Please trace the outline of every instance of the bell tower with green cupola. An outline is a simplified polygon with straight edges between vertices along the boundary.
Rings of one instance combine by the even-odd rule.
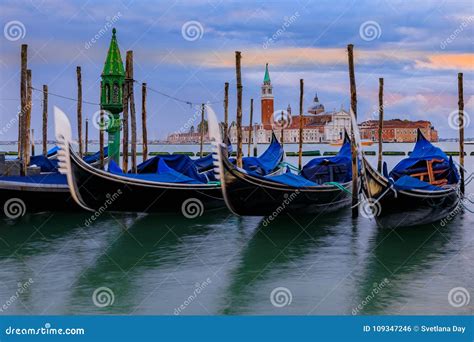
[[[101,77],[101,109],[107,112],[106,130],[108,134],[108,156],[118,164],[120,156],[120,142],[121,118],[120,114],[123,110],[123,87],[125,79],[125,73],[121,56],[116,36],[116,28],[112,29],[112,37],[104,67]]]

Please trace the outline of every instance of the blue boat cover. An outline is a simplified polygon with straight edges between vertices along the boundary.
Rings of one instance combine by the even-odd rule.
[[[41,168],[41,172],[56,172],[58,169],[58,160],[51,160],[46,157],[42,155],[38,155],[36,156],[32,156],[30,159],[30,166],[35,165]]]
[[[246,157],[242,159],[243,169],[251,174],[264,176],[270,173],[276,169],[282,160],[284,155],[284,151],[282,145],[278,141],[274,133],[272,133],[272,139],[270,144],[266,151],[258,157]],[[235,165],[237,159],[233,158],[229,160]]]
[[[199,172],[202,172],[212,170],[214,166],[213,163],[213,157],[212,153],[201,158],[193,160],[193,162]],[[228,136],[225,142],[227,146],[228,155],[232,154],[232,145],[230,140]]]
[[[436,176],[439,178],[446,178],[449,184],[453,184],[459,182],[459,177],[457,169],[454,165],[452,158],[447,156],[441,149],[435,146],[425,138],[418,128],[417,141],[413,151],[408,158],[406,158],[399,162],[392,170],[389,175],[392,179],[397,180],[403,176],[421,172],[426,172],[426,161],[437,159],[442,161],[439,163],[433,164],[433,170],[436,171],[442,170],[446,171]]]
[[[181,174],[198,181],[201,183],[206,183],[207,179],[205,175],[198,172],[198,170],[193,161],[189,156],[183,155],[160,155],[147,160],[137,166],[137,174],[153,174],[157,172],[161,161],[164,161],[168,167],[176,171]]]
[[[330,157],[321,157],[315,158],[308,162],[303,168],[300,174],[307,179],[319,184],[322,184],[328,182],[340,182],[342,183],[350,181],[352,178],[351,151],[351,142],[346,132],[344,142],[336,156]]]
[[[419,190],[436,191],[443,190],[441,187],[435,186],[428,183],[420,180],[417,178],[412,177],[405,175],[396,180],[393,185],[395,189],[400,190]]]
[[[60,149],[59,146],[54,146],[54,147],[47,151],[47,153],[46,157],[48,157],[48,158],[56,154],[59,150]]]
[[[95,153],[95,154],[83,157],[83,159],[86,163],[90,164],[96,162],[100,159],[100,151],[99,151]],[[104,157],[107,157],[108,155],[108,147],[107,145],[104,149]]]
[[[159,160],[155,173],[147,173],[139,174],[123,173],[119,166],[112,160],[110,160],[108,168],[109,172],[133,179],[144,180],[158,182],[169,183],[192,184],[200,184],[205,183],[198,180],[189,177],[180,173],[173,169],[168,166],[164,160]]]
[[[301,187],[317,186],[318,184],[311,181],[299,175],[294,174],[290,172],[288,172],[283,174],[274,176],[266,176],[265,179],[268,180],[298,188]]]

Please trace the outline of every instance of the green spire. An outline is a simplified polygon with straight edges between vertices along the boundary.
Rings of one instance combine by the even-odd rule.
[[[271,83],[268,69],[268,63],[266,63],[266,67],[265,72],[264,81],[263,79],[264,84],[269,84]]]
[[[111,75],[116,76],[125,76],[125,73],[121,56],[116,37],[116,30],[117,29],[113,28],[112,33],[112,37],[107,56],[103,71],[102,76],[107,76]]]

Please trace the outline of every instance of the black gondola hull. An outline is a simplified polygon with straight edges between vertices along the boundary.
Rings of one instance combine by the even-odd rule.
[[[350,183],[341,184],[346,190],[333,186],[329,186],[298,188],[263,180],[242,172],[237,169],[224,155],[221,150],[220,157],[222,161],[222,167],[218,173],[222,173],[221,180],[225,199],[227,205],[231,211],[239,215],[262,216],[274,215],[283,212],[298,214],[316,214],[326,212],[331,212],[340,209],[349,205],[351,200],[350,190]]]
[[[363,183],[362,190],[369,202],[375,219],[380,227],[393,229],[398,227],[402,227],[435,223],[439,222],[456,209],[459,203],[459,189],[456,185],[446,190],[438,191],[397,191],[390,189],[390,182],[370,166],[365,157],[363,160],[366,180],[361,183]]]
[[[54,187],[55,188],[49,187],[39,184],[28,185],[10,182],[0,182],[0,204],[3,209],[3,213],[8,217],[8,205],[14,203],[19,203],[20,207],[23,207],[21,216],[27,213],[49,212],[62,211],[80,211],[82,210],[78,204],[72,198],[67,185]]]
[[[137,180],[95,169],[82,162],[70,148],[69,153],[68,180],[73,196],[80,205],[92,211],[147,212],[177,212],[190,211],[192,217],[195,211],[200,214],[206,210],[225,207],[219,185],[197,184],[198,185],[185,184],[163,183]]]

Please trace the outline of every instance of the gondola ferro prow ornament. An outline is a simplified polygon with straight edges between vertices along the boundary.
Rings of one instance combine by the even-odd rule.
[[[66,175],[69,188],[71,195],[75,201],[77,203],[83,208],[89,211],[93,211],[93,210],[85,206],[78,196],[80,196],[73,178],[70,161],[70,147],[73,141],[72,136],[72,130],[70,122],[65,113],[58,107],[54,106],[55,128],[55,136],[59,147],[58,156],[59,173]]]

